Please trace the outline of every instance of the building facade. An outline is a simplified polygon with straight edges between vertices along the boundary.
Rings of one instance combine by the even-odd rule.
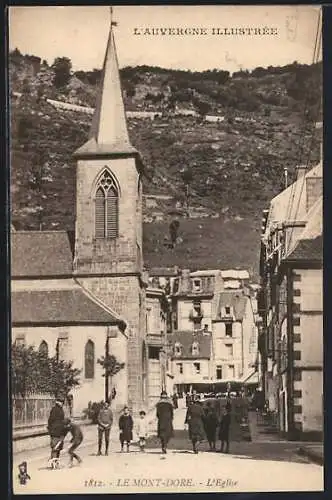
[[[225,291],[220,293],[217,311],[213,321],[212,335],[213,341],[213,365],[212,370],[216,381],[227,381],[246,382],[253,376],[256,371],[257,351],[257,342],[258,336],[252,304],[251,297],[246,295],[244,290],[239,290]]]
[[[259,301],[259,310],[263,320],[259,341],[259,347],[262,360],[262,385],[271,411],[275,411],[278,416],[278,427],[281,434],[293,439],[314,439],[322,437],[323,427],[323,354],[322,260],[322,162],[308,171],[302,168],[298,169],[298,180],[272,200],[269,210],[264,214],[261,259],[261,272],[262,288]]]

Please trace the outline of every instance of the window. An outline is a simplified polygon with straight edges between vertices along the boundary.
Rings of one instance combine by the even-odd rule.
[[[227,314],[228,316],[231,312],[231,310],[230,306],[226,306],[225,309],[226,316]]]
[[[94,343],[90,340],[87,341],[85,348],[85,378],[88,379],[93,379],[94,377]]]
[[[160,348],[155,346],[149,346],[148,351],[148,358],[151,359],[155,360],[159,360],[160,356]]]
[[[201,302],[199,301],[194,301],[193,304],[193,313],[194,317],[198,317],[202,316]]]
[[[234,365],[229,365],[228,368],[228,376],[231,380],[232,379],[235,377],[235,369]]]
[[[197,341],[195,341],[194,343],[193,341],[192,348],[192,354],[193,356],[197,356],[199,353],[199,345]]]
[[[201,280],[199,279],[194,279],[193,282],[193,291],[196,292],[200,292],[201,290]]]
[[[201,370],[200,367],[200,363],[194,363],[193,366],[194,370],[194,374],[199,375]]]
[[[217,380],[221,380],[222,378],[222,366],[217,366],[216,369],[216,378]]]
[[[209,330],[209,325],[208,324],[204,324],[204,329],[203,330],[204,332],[208,332]]]
[[[232,323],[226,323],[225,326],[225,332],[226,336],[231,337],[232,337],[233,333]]]
[[[60,335],[57,341],[56,350],[56,355],[58,360],[65,360],[68,346],[68,337],[65,333]]]
[[[227,353],[227,356],[233,356],[233,344],[225,344],[225,348]]]
[[[174,346],[174,355],[177,356],[181,356],[182,351],[181,344],[178,342],[176,342]]]
[[[177,370],[178,374],[183,374],[183,363],[177,363],[176,366],[177,366]]]
[[[43,340],[40,344],[39,349],[39,353],[45,356],[48,356],[48,344]]]
[[[106,170],[98,183],[95,200],[95,232],[96,238],[106,238],[113,239],[118,236],[118,190],[111,174]]]

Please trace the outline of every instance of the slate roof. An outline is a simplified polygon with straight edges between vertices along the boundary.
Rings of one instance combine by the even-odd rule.
[[[180,359],[210,359],[211,355],[211,344],[212,340],[210,334],[204,334],[200,332],[196,334],[193,333],[193,331],[176,331],[170,335],[169,339],[173,348],[177,342],[181,345],[181,356],[173,356],[173,360]],[[198,354],[192,354],[192,345],[194,341],[197,341],[199,345],[199,349]]]
[[[299,241],[296,247],[292,253],[287,257],[287,261],[314,261],[322,263],[323,261],[323,239],[322,235],[321,235],[313,239],[303,239]]]
[[[68,276],[72,274],[73,250],[73,234],[65,231],[16,231],[11,233],[11,274],[13,278],[18,277]]]
[[[94,324],[117,325],[121,326],[123,322],[113,314],[93,300],[84,292],[82,288],[78,287],[77,288],[62,290],[34,290],[14,291],[11,295],[11,311],[13,324],[36,324],[40,323],[45,324]]]
[[[246,305],[249,298],[238,291],[224,291],[219,294],[219,300],[215,320],[221,320],[222,313],[224,308],[228,306],[232,308],[235,320],[238,321],[242,321],[244,317]]]
[[[307,223],[299,238],[295,243],[286,257],[286,261],[313,261],[322,262],[323,258],[323,239],[322,235],[323,229],[323,199],[321,196],[308,212]]]

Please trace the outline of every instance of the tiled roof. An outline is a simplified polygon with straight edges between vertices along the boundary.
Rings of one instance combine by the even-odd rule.
[[[224,291],[219,294],[219,301],[215,319],[220,321],[224,307],[231,307],[236,321],[242,321],[244,316],[247,302],[250,299],[238,291]]]
[[[72,275],[73,250],[73,242],[72,233],[68,233],[64,231],[17,231],[11,233],[11,273],[12,277],[32,277]]]
[[[322,263],[323,259],[323,239],[322,235],[321,235],[313,239],[304,239],[300,240],[292,253],[287,257],[287,261],[314,261]]]
[[[27,324],[34,324],[38,323],[49,324],[67,323],[84,324],[96,324],[119,325],[123,322],[113,314],[93,300],[79,287],[68,290],[48,290],[28,291],[30,290],[12,292],[11,299],[12,322],[18,324],[22,323]]]
[[[173,349],[176,343],[179,343],[181,347],[181,356],[173,356],[173,359],[209,359],[211,356],[211,334],[204,334],[200,332],[196,334],[192,331],[177,331],[172,333],[169,338],[171,342]],[[192,346],[194,341],[197,341],[199,347],[198,354],[192,354]]]

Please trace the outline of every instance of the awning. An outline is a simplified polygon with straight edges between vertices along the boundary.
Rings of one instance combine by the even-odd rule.
[[[241,381],[244,383],[253,383],[257,384],[259,383],[259,379],[258,372],[256,371],[251,372],[248,376],[244,377]]]

